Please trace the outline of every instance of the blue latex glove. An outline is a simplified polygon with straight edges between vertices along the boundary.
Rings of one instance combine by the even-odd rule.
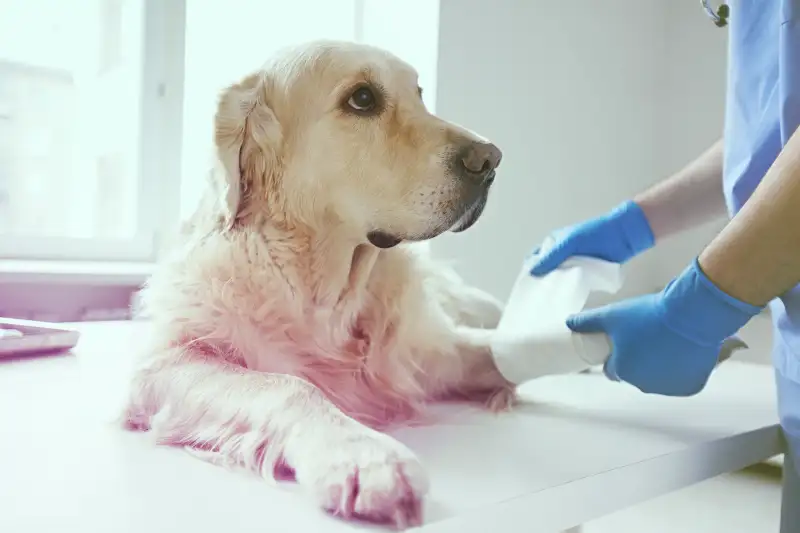
[[[634,201],[628,201],[602,216],[556,231],[554,246],[543,254],[530,270],[533,276],[543,276],[556,268],[569,257],[578,255],[598,258],[617,263],[623,263],[654,245],[654,236],[643,210]]]
[[[722,343],[735,333],[762,309],[740,301],[726,294],[712,283],[703,273],[696,259],[682,274],[671,282],[662,292],[631,299],[575,315],[568,319],[567,324],[571,330],[581,333],[606,332],[612,343],[612,353],[604,368],[607,377],[632,384],[644,392],[675,396],[690,396],[702,390],[717,362]]]

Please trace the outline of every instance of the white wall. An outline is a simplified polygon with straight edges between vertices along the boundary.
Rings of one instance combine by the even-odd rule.
[[[455,259],[460,272],[472,282],[505,299],[524,256],[551,230],[602,212],[659,180],[713,141],[721,130],[721,99],[710,98],[721,93],[724,81],[724,31],[714,27],[694,2],[664,2],[660,0],[616,0],[609,2],[555,2],[548,0],[441,0],[437,110],[441,116],[461,123],[493,139],[505,153],[495,190],[483,219],[470,231],[437,239],[432,245],[437,256]],[[707,238],[707,234],[670,241],[667,247],[631,263],[627,293],[654,289],[674,275]]]
[[[696,1],[668,2],[665,31],[668,42],[665,67],[659,74],[661,100],[663,107],[659,114],[663,127],[659,128],[658,139],[661,148],[654,162],[664,175],[684,165],[722,136],[724,115],[727,36],[727,30],[716,28],[704,14]],[[651,267],[653,279],[658,282],[667,282],[711,240],[724,224],[724,219],[667,241],[652,253]]]
[[[357,32],[359,41],[385,49],[412,65],[419,73],[419,85],[424,88],[423,99],[430,112],[436,111],[439,23],[439,0],[409,0],[389,2],[372,0],[360,0],[361,21]]]

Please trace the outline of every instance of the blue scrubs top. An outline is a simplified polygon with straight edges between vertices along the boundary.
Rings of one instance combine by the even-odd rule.
[[[724,190],[731,215],[735,214],[749,198],[788,140],[800,124],[800,0],[732,0],[730,4],[728,78],[725,131]],[[775,332],[773,358],[776,369],[781,421],[785,433],[796,455],[800,460],[800,285],[770,304]],[[716,31],[711,24],[708,31]]]

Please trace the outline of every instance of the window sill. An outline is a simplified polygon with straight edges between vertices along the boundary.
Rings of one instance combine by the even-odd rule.
[[[145,262],[78,261],[0,259],[0,284],[55,284],[105,286],[139,286],[148,278],[155,268],[155,263]]]

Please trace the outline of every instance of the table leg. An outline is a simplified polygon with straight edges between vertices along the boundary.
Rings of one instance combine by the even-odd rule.
[[[790,448],[784,456],[781,514],[780,533],[800,533],[800,474],[798,474],[798,458]]]

